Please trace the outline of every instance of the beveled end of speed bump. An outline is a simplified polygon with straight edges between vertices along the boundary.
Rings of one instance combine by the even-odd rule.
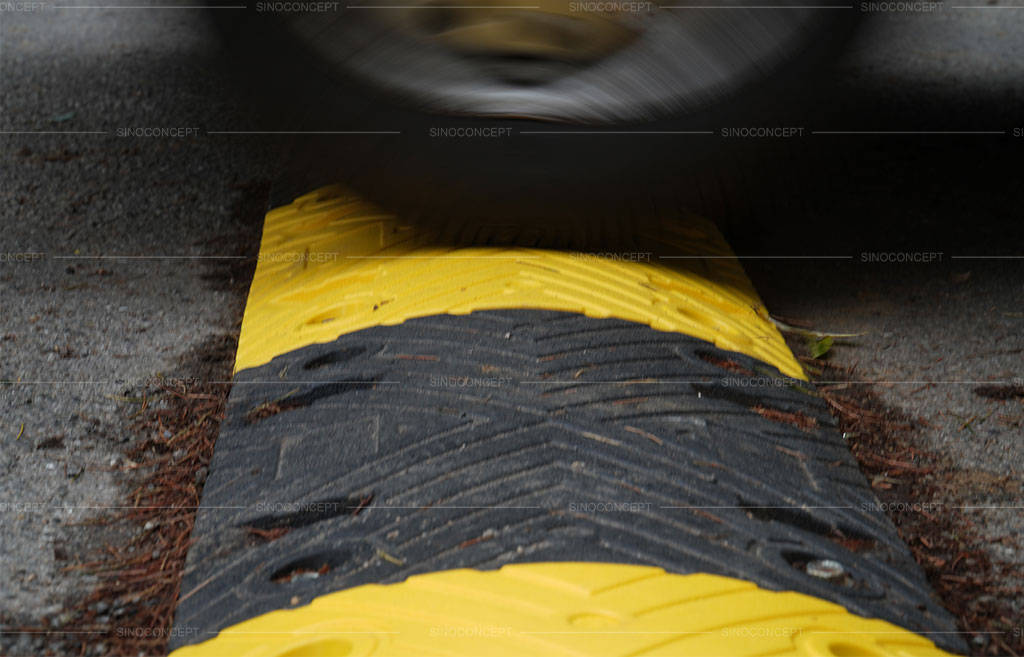
[[[344,334],[375,326],[399,324],[411,318],[509,308],[569,311],[596,318],[618,318],[696,337],[725,350],[748,354],[795,378],[806,378],[736,259],[713,224],[696,216],[656,218],[636,233],[624,233],[621,227],[550,227],[542,234],[503,226],[414,223],[389,214],[335,185],[304,195],[291,204],[271,211],[266,217],[259,260],[246,307],[236,358],[235,372],[265,364],[277,356],[311,344],[329,342]],[[634,260],[588,251],[588,238],[603,231],[613,231],[618,251],[642,255]]]
[[[675,575],[654,567],[618,564],[565,562],[509,565],[493,572],[462,569],[415,576],[397,584],[361,586],[319,597],[307,606],[265,614],[221,631],[218,637],[174,651],[171,657],[326,657],[459,655],[477,657],[620,656],[735,657],[777,655],[816,657],[934,657],[947,654],[927,639],[886,622],[858,617],[837,605],[801,593],[768,591],[742,580],[707,574]]]

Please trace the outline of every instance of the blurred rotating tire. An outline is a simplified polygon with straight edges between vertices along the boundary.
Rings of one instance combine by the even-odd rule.
[[[349,72],[410,104],[430,112],[607,124],[695,114],[726,102],[745,87],[774,74],[790,60],[820,56],[814,45],[831,41],[835,10],[759,7],[715,0],[706,5],[688,0],[658,9],[650,2],[544,0],[541,4],[511,0],[476,0],[472,3],[435,0],[392,3],[381,0],[364,0],[348,9],[322,13],[289,13],[276,16],[277,28],[305,48],[330,71]],[[595,12],[590,7],[632,7],[631,13]]]
[[[272,131],[319,133],[295,138],[290,171],[295,184],[281,188],[281,202],[312,186],[343,181],[393,210],[546,222],[570,212],[608,213],[617,199],[678,192],[700,173],[732,167],[757,147],[751,141],[720,139],[722,127],[801,126],[821,103],[821,82],[858,23],[851,10],[731,2],[622,3],[630,12],[589,12],[613,3],[569,0],[477,0],[473,2],[363,0],[317,13],[291,11],[298,3],[261,2],[246,12],[212,11],[246,87],[259,91],[258,104]],[[379,131],[393,134],[350,134]]]

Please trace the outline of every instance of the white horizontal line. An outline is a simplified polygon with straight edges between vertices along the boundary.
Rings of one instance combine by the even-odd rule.
[[[810,256],[750,256],[728,255],[721,255],[719,256],[657,256],[661,259],[852,259],[854,256],[838,255]]]
[[[510,254],[508,255],[467,255],[463,256],[455,255],[427,255],[423,256],[403,255],[375,255],[357,256],[355,255],[345,256],[346,259],[412,259],[416,260],[421,259],[427,260],[448,259],[466,259],[471,260],[480,259],[484,260],[495,259],[534,259],[542,257],[538,255],[524,255]]]
[[[16,135],[41,134],[109,134],[105,131],[2,131],[0,134]]]
[[[136,506],[124,505],[120,506],[114,505],[89,506],[67,505],[48,505],[41,503],[25,502],[15,503],[20,507],[35,507],[53,509],[72,509],[103,510],[126,509],[153,510],[198,510],[199,508],[245,510],[251,507],[244,506],[211,506],[207,507],[191,506]]]
[[[306,504],[316,504],[316,502],[267,502],[245,506],[142,506],[120,505],[54,505],[32,502],[6,503],[7,505],[15,504],[19,507],[47,509],[78,510],[118,510],[127,509],[150,510],[196,510],[200,509],[227,510],[246,510],[264,505],[298,506]],[[554,510],[562,507],[489,505],[477,506],[444,506],[430,505],[410,506],[388,505],[366,505],[362,511],[390,509],[404,510],[483,509]],[[817,506],[789,505],[787,506],[660,506],[661,509],[696,510],[783,510],[792,509],[825,510],[846,510],[858,508],[853,506]],[[971,506],[952,506],[939,502],[925,502],[931,506],[949,506],[954,509],[985,510],[1024,509],[1024,506],[977,505]]]
[[[699,509],[738,510],[757,509],[770,510],[793,509],[854,509],[857,507],[849,506],[816,506],[791,505],[787,506],[661,506],[662,509]]]
[[[537,510],[547,508],[540,506],[511,506],[497,505],[475,506],[446,506],[430,505],[408,506],[376,505],[366,507],[366,510],[397,509],[408,510],[458,509],[528,509]]]
[[[374,135],[379,134],[394,135],[401,134],[402,131],[390,130],[384,131],[207,131],[206,134],[211,135],[298,135],[302,134],[317,135]]]
[[[22,630],[12,629],[8,630],[8,637],[11,634],[104,634],[111,632],[107,629],[28,629]]]
[[[1000,131],[812,131],[811,134],[816,135],[1006,135],[1006,130]]]
[[[820,629],[810,629],[809,632],[813,634],[903,634],[904,637],[906,633],[906,629],[882,630],[859,630],[850,631],[845,629],[841,631]],[[964,631],[960,631],[952,629],[946,630],[923,631],[915,628],[914,633],[923,634],[1005,634],[1008,632],[1002,631],[993,631],[989,630],[983,631],[978,630]]]
[[[59,6],[53,5],[52,9],[95,9],[99,10],[106,9],[247,9],[248,7],[244,5],[232,6],[205,6],[201,5],[193,6],[184,5],[176,6],[172,5],[162,6],[149,6],[145,5],[133,6]]]
[[[965,506],[953,507],[955,508],[964,510],[968,510],[985,509],[989,510],[1004,509],[1024,509],[1024,506],[1006,506],[984,505],[974,505],[972,506]]]
[[[743,6],[737,5],[715,5],[711,6],[707,5],[684,5],[680,6],[661,6],[660,9],[741,9],[745,10],[750,9],[768,9],[772,10],[781,9],[853,9],[853,5],[836,6],[838,5],[777,5],[773,6],[755,5],[747,5]]]
[[[608,629],[597,629],[585,630],[545,631],[520,631],[519,634],[717,634],[717,631],[684,631],[676,629],[672,629],[661,631],[641,631],[643,630],[632,631]]]
[[[51,257],[56,260],[93,259],[128,260],[176,259],[249,259],[251,256],[230,256],[208,255],[57,255]]]
[[[487,5],[375,5],[348,5],[345,9],[540,9],[540,6],[533,6],[511,5],[507,6]]]
[[[692,379],[628,380],[595,380],[561,379],[525,380],[514,381],[516,385],[537,385],[571,383],[575,385],[616,384],[643,385],[660,385],[708,383],[710,379],[704,378]],[[381,385],[407,385],[419,387],[416,382],[384,380],[369,381],[360,379],[354,380],[264,380],[244,381],[218,380],[200,381],[212,385],[311,385],[327,383],[353,383]],[[815,384],[820,385],[857,384],[870,385],[1014,385],[1013,381],[984,380],[976,381],[940,380],[936,381],[918,380],[889,381],[883,380],[816,380]],[[132,382],[124,380],[0,380],[0,383],[11,385],[119,385]],[[722,376],[717,378],[737,379],[752,378],[756,379],[774,376],[779,379],[790,379],[785,374],[778,375]],[[436,385],[430,387],[448,387],[441,385]],[[461,378],[460,374],[452,378]],[[794,384],[801,382],[794,379]]]
[[[629,130],[623,131],[599,130],[597,131],[520,131],[519,134],[524,135],[714,135],[715,131],[633,131]]]
[[[374,629],[368,630],[336,631],[329,631],[321,629],[311,629],[305,630],[297,629],[285,631],[239,631],[236,629],[231,629],[232,637],[235,634],[286,634],[286,636],[293,636],[293,634],[326,634],[397,634],[402,633],[395,629],[381,630]],[[220,634],[220,629],[215,629],[205,632],[209,634]]]

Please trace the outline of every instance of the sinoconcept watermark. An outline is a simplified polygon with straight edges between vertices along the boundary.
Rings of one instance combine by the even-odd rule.
[[[888,513],[901,512],[910,512],[928,514],[934,513],[940,511],[943,505],[941,503],[929,502],[891,501],[893,502],[865,502],[861,504],[862,509],[870,511],[880,511]]]
[[[118,378],[111,381],[111,383],[121,386],[130,387],[192,387],[203,382],[201,378],[192,376],[180,376],[156,374],[146,376],[130,378]]]
[[[450,376],[434,375],[430,377],[430,386],[440,388],[494,388],[508,386],[512,384],[512,379],[509,377],[486,377],[464,376]]]
[[[119,638],[137,638],[141,639],[152,638],[186,638],[198,636],[200,628],[191,626],[157,627],[135,626],[118,626],[115,631],[115,635]]]
[[[782,377],[762,376],[748,376],[746,377],[724,377],[720,379],[721,384],[726,387],[768,388],[777,387],[792,387],[793,381]]]
[[[17,263],[19,264],[37,262],[45,259],[46,254],[42,252],[33,252],[26,251],[22,252],[0,252],[0,263]]]
[[[513,628],[509,626],[484,624],[480,625],[475,624],[473,625],[444,625],[431,627],[429,631],[431,637],[444,638],[495,638],[512,636]]]
[[[916,264],[941,262],[943,258],[943,252],[923,251],[873,251],[869,252],[862,252],[859,260],[863,263],[909,263]]]
[[[606,0],[574,0],[569,2],[569,12],[574,13],[607,13],[630,14],[639,14],[652,12],[655,8],[655,3],[640,1]]]
[[[36,502],[8,502],[0,501],[0,513],[15,513],[15,514],[43,512],[53,507],[47,504]]]
[[[339,256],[338,252],[302,251],[304,252],[292,251],[285,251],[283,252],[261,252],[257,257],[258,262],[285,263],[303,263],[322,264],[337,261]]]
[[[47,8],[48,4],[41,2],[25,1],[27,2],[0,2],[0,13],[4,12],[21,13],[28,13],[41,11]]]
[[[721,137],[732,138],[750,138],[761,139],[770,138],[787,139],[804,136],[804,127],[800,126],[778,126],[772,127],[764,126],[760,127],[754,126],[747,126],[743,127],[727,127],[721,128],[719,133]]]
[[[941,11],[944,7],[942,2],[915,0],[885,0],[881,1],[864,1],[859,4],[858,8],[861,13],[930,13]]]
[[[578,252],[570,254],[572,259],[586,261],[615,261],[636,263],[651,262],[652,256],[652,252],[640,251],[625,251],[623,252]]]
[[[721,632],[722,636],[728,637],[749,638],[788,638],[798,636],[804,631],[803,628],[795,627],[771,626],[750,627],[743,626],[739,627],[732,627],[722,628]]]
[[[191,127],[167,126],[124,126],[116,128],[115,135],[118,137],[131,138],[180,138],[197,136],[202,133],[199,128]]]
[[[335,513],[343,510],[348,506],[339,501],[317,501],[315,502],[260,502],[254,505],[255,511],[259,513],[294,514],[320,514]]]
[[[255,5],[255,11],[259,13],[271,12],[274,13],[325,13],[338,11],[341,6],[341,2],[333,2],[321,1],[313,2],[291,1],[272,1],[270,2],[257,2]]]
[[[432,138],[503,138],[513,136],[512,128],[495,126],[456,126],[454,127],[432,127],[428,129],[428,135]]]
[[[578,501],[569,503],[569,511],[576,513],[605,513],[614,512],[639,513],[650,511],[652,506],[651,502],[623,501]]]

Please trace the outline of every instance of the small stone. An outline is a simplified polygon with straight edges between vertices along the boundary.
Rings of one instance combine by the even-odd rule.
[[[841,578],[846,574],[845,569],[842,564],[837,561],[829,559],[813,560],[807,564],[805,571],[807,574],[820,579],[833,580]]]

